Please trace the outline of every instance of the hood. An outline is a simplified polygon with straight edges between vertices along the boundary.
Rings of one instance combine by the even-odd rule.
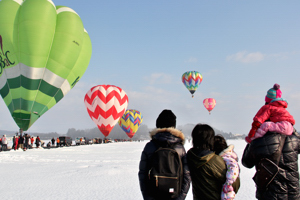
[[[227,146],[229,147],[225,149],[219,154],[224,159],[225,157],[235,159],[237,161],[238,161],[238,157],[236,153],[234,151],[234,145],[230,144],[232,145]]]
[[[287,108],[288,106],[288,104],[286,100],[282,99],[275,99],[271,101],[272,102],[268,104],[270,105],[274,105],[272,106]]]
[[[234,148],[234,144],[233,146],[232,144],[227,147],[229,148],[224,149],[219,155],[221,156],[227,153],[228,155],[228,153],[232,153]]]
[[[193,163],[197,168],[199,168],[206,164],[208,161],[214,157],[215,153],[210,151],[211,152],[203,156],[198,156],[200,155],[196,153],[194,148],[193,148],[189,150],[187,154],[189,161]]]
[[[167,142],[175,144],[176,143],[180,143],[184,145],[185,141],[185,137],[183,133],[179,130],[171,127],[169,128],[157,128],[151,131],[150,133],[150,137],[153,139],[155,139],[161,142]]]

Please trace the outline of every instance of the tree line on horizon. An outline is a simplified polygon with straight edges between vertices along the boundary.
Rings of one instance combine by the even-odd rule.
[[[36,132],[34,133],[30,133],[30,135],[34,136],[38,136],[42,139],[46,140],[47,139],[56,138],[60,136],[68,136],[72,138],[73,140],[77,137],[85,137],[90,139],[95,138],[99,138],[103,139],[105,137],[104,136],[96,126],[95,128],[87,129],[81,129],[69,128],[66,134],[64,135],[60,134],[56,132],[44,133],[40,133]],[[149,140],[150,138],[150,131],[154,129],[152,128],[148,128],[148,126],[143,124],[139,127],[138,131],[135,134],[131,139],[134,140]],[[121,126],[115,126],[112,130],[107,138],[110,139],[115,139],[130,140],[130,139],[127,135],[120,127]],[[195,124],[187,124],[185,125],[181,125],[177,126],[177,129],[181,130],[184,134],[186,138],[187,139],[191,139],[191,133],[193,129],[195,126]],[[226,139],[239,139],[245,137],[245,135],[235,135],[230,132],[229,133],[213,128],[215,132],[216,135],[221,135]],[[2,134],[6,134],[8,136],[12,136],[16,135],[16,132],[10,131],[0,131]]]
[[[103,139],[105,137],[104,136],[96,126],[95,128],[82,130],[77,130],[73,128],[68,129],[68,131],[66,135],[73,138],[79,137],[94,138],[99,138]],[[150,138],[150,132],[154,129],[152,128],[148,128],[148,126],[146,125],[140,125],[139,129],[131,139],[134,140],[149,140]],[[115,126],[110,133],[107,138],[112,139],[121,139],[130,140],[130,139],[127,135],[119,126]],[[191,139],[191,133],[193,129],[195,126],[195,124],[187,124],[182,126],[178,126],[177,129],[181,130],[184,134],[186,138],[187,139]],[[231,132],[227,133],[220,130],[214,128],[215,134],[218,135],[222,135],[226,139],[238,139],[239,137],[232,134]]]

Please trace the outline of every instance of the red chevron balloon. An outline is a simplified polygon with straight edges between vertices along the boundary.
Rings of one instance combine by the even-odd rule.
[[[116,86],[112,85],[99,85],[91,88],[86,94],[84,100],[85,105],[89,114],[91,118],[105,137],[107,137],[115,125],[122,116],[126,110],[128,105],[128,98],[124,90]]]

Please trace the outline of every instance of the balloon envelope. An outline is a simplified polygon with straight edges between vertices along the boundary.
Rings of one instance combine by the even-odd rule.
[[[192,95],[192,98],[194,93],[198,88],[198,87],[202,81],[203,77],[202,76],[199,72],[195,71],[187,71],[189,72],[185,72],[182,76],[182,81],[185,86],[189,91]]]
[[[62,6],[55,7],[54,3],[50,0],[1,0],[0,6],[0,93],[12,116],[19,128],[26,130],[41,116],[63,98],[75,85],[80,79],[85,72],[91,58],[92,48],[91,42],[88,34],[85,30],[81,20],[77,13],[70,8]]]
[[[216,100],[213,98],[207,98],[203,100],[203,104],[204,106],[209,112],[209,114],[211,110],[212,111],[216,104]]]
[[[85,105],[88,113],[91,118],[105,137],[107,137],[115,125],[122,116],[126,110],[128,105],[128,98],[124,90],[116,86],[112,85],[99,85],[91,88],[86,94],[84,100]]]
[[[125,132],[128,136],[130,138],[132,138],[138,129],[143,120],[143,117],[139,111],[131,109],[128,109],[123,115],[118,122],[120,126]]]

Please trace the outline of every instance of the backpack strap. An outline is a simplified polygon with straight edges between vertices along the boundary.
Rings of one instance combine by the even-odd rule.
[[[170,143],[168,141],[165,143],[163,143],[155,139],[152,139],[153,142],[157,148],[157,149],[160,148],[170,148],[175,149],[173,148],[177,145],[176,144],[172,143]]]

